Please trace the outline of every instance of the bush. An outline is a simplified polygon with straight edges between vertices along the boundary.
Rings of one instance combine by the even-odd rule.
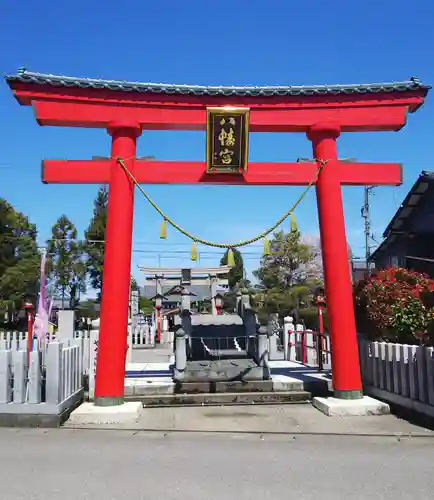
[[[310,308],[301,309],[299,313],[301,319],[304,323],[306,329],[310,329],[314,331],[319,331],[319,323],[318,312],[317,307],[308,307]],[[323,311],[323,315],[324,331],[327,332],[328,330],[328,320],[327,316],[326,311]]]
[[[415,343],[416,339],[420,344],[431,345],[434,339],[433,333],[434,317],[434,281],[424,274],[401,268],[388,268],[379,271],[357,284],[355,288],[355,296],[356,318],[358,329],[374,340],[383,340],[401,343]]]

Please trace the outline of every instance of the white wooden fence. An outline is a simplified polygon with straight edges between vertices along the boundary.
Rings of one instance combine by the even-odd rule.
[[[359,347],[361,368],[365,393],[391,403],[429,415],[434,417],[434,348],[410,345],[405,345],[381,342],[371,342],[364,339],[359,339]]]
[[[331,352],[330,337],[326,334],[321,334],[305,328],[302,324],[295,325],[291,322],[285,320],[283,328],[283,341],[284,359],[286,360],[299,362],[312,367],[320,367],[323,369],[331,369]],[[319,358],[321,356],[321,363]]]
[[[82,349],[80,345],[75,345],[67,347],[58,342],[49,342],[43,352],[38,349],[29,353],[25,350],[0,349],[0,413],[29,414],[43,414],[58,415],[78,402],[83,394]],[[43,353],[46,357],[43,363]]]

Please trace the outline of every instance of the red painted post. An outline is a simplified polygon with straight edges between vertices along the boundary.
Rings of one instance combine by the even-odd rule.
[[[326,305],[326,300],[324,299],[326,298],[321,295],[320,294],[317,298],[317,313],[318,315],[319,335],[321,342],[321,348],[324,353],[325,346],[324,327],[324,313]]]
[[[317,349],[318,367],[319,371],[323,371],[323,355],[325,351],[324,323],[324,318],[323,316],[325,304],[325,300],[322,296],[318,296],[317,299],[318,328],[318,333],[316,343],[317,341]]]
[[[24,306],[25,309],[27,314],[27,333],[28,337],[27,341],[28,347],[28,362],[30,359],[30,353],[32,352],[33,348],[33,325],[34,319],[33,315],[34,307],[32,303],[28,302],[26,302]]]
[[[116,160],[118,157],[123,159],[128,169],[134,170],[136,151],[136,139],[141,133],[140,125],[133,123],[114,122],[109,124],[108,131],[112,138],[112,161],[109,187],[108,210],[101,309],[100,326],[97,359],[95,394],[95,406],[109,406],[122,404],[124,400],[124,384],[127,343],[128,317],[131,263],[134,193],[134,185],[129,177]]]
[[[156,340],[159,344],[161,341],[161,306],[157,305],[156,308],[156,323],[157,329],[156,334],[157,332],[157,338]]]
[[[362,397],[362,387],[355,322],[352,289],[348,263],[348,251],[345,228],[340,180],[336,172],[338,165],[336,141],[340,134],[340,126],[334,123],[319,123],[312,126],[308,132],[308,138],[312,141],[314,158],[328,161],[320,173],[316,188],[323,262],[329,324],[332,352],[332,372],[334,392],[335,397],[343,399],[358,399]]]

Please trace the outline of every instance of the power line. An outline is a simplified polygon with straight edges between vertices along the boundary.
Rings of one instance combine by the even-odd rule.
[[[370,258],[371,254],[371,247],[370,242],[373,238],[373,235],[371,233],[370,204],[369,198],[376,186],[364,186],[364,204],[361,210],[361,217],[364,218],[365,253],[366,265],[369,273],[371,268]]]

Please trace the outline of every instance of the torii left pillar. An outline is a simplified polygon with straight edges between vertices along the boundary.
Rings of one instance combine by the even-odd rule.
[[[139,124],[127,122],[111,122],[108,127],[108,132],[112,138],[111,155],[112,159],[109,186],[108,209],[101,308],[100,328],[97,357],[97,366],[94,404],[98,406],[110,406],[124,404],[124,385],[127,342],[129,296],[131,273],[131,262],[134,198],[134,185],[127,173],[119,165],[116,159],[122,158],[127,168],[134,173],[136,150],[136,141],[142,132]]]

